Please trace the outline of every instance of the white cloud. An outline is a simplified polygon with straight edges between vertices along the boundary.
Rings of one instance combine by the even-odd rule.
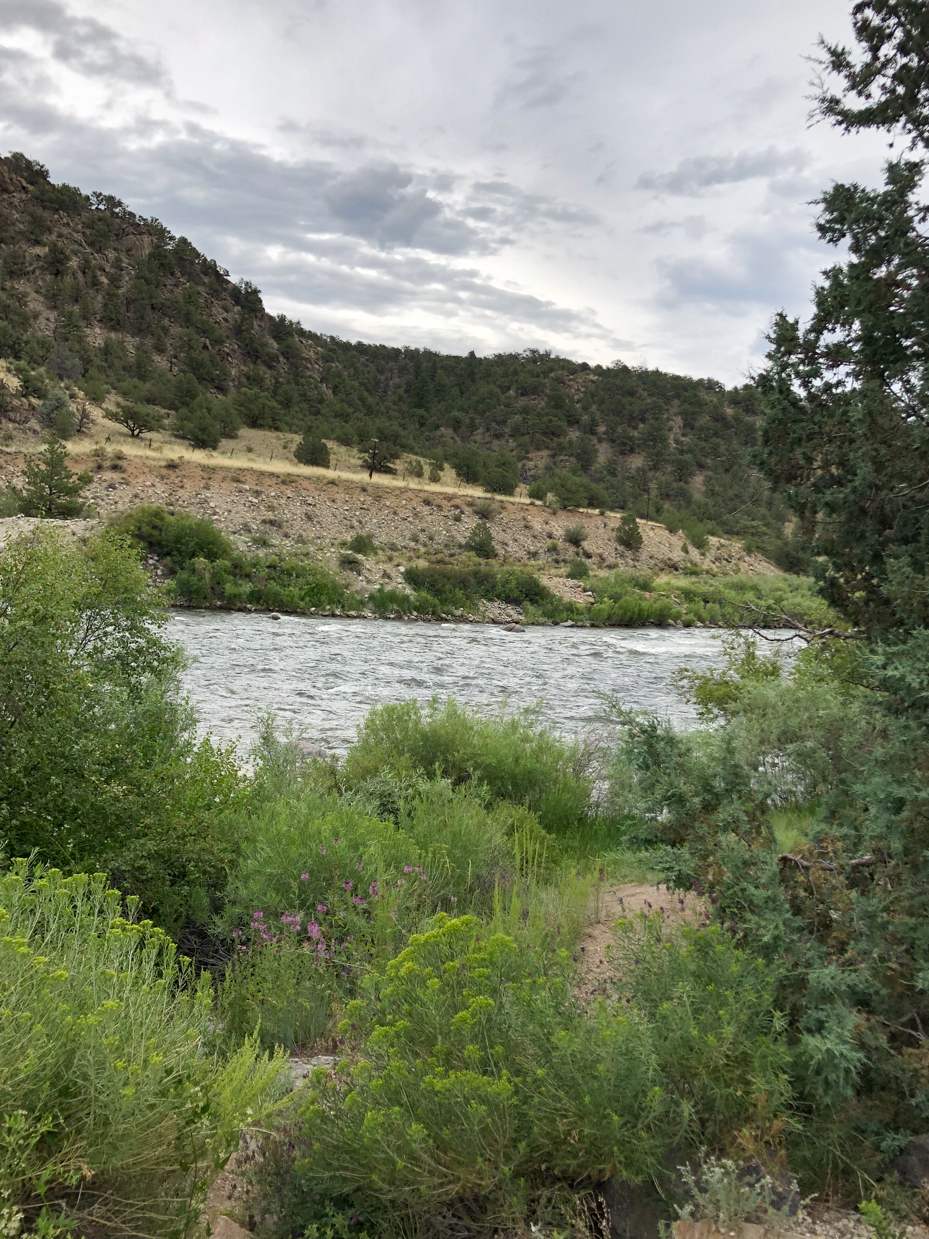
[[[485,351],[536,346],[595,361],[616,357],[740,381],[772,312],[782,304],[800,312],[825,252],[811,233],[809,198],[852,165],[859,178],[875,165],[871,156],[825,127],[806,130],[808,54],[820,30],[845,38],[848,0],[783,0],[776,6],[746,6],[742,0],[630,0],[622,7],[600,0],[514,0],[502,8],[492,0],[341,0],[338,5],[300,0],[161,0],[157,8],[128,0],[0,0],[0,148],[20,149],[50,165],[54,178],[115,193],[263,288],[268,306],[300,317],[309,327],[349,337]],[[699,198],[699,211],[672,208]]]

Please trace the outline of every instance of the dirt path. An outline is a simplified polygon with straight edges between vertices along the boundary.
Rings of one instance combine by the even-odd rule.
[[[671,892],[664,886],[639,883],[627,883],[600,888],[596,898],[593,918],[579,941],[577,954],[579,966],[578,993],[587,1000],[607,996],[616,975],[616,969],[609,950],[613,937],[613,926],[616,920],[640,912],[662,911],[672,923],[698,923],[704,911],[696,895]]]

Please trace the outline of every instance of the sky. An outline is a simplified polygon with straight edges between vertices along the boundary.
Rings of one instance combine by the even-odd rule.
[[[850,41],[848,0],[429,0],[0,0],[0,153],[18,149],[48,165],[54,180],[115,194],[141,215],[153,215],[231,271],[261,287],[267,309],[343,338],[483,354],[537,347],[590,363],[626,362],[741,384],[761,362],[770,317],[780,309],[803,316],[816,274],[836,256],[815,237],[815,199],[834,180],[874,180],[886,153],[871,137],[848,137],[808,119],[817,37]]]

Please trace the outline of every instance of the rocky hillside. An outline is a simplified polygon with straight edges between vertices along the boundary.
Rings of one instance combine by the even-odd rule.
[[[358,453],[378,439],[377,468],[391,472],[404,454],[418,456],[424,477],[451,468],[464,483],[503,495],[527,485],[540,497],[553,493],[562,505],[633,510],[659,519],[697,540],[707,533],[734,535],[791,567],[802,562],[802,547],[785,536],[786,510],[760,482],[749,462],[759,415],[756,390],[623,366],[594,366],[533,351],[482,358],[341,341],[265,311],[258,288],[230,274],[158,220],[141,218],[114,196],[54,183],[44,167],[21,154],[0,160],[0,353],[18,372],[20,390],[2,399],[0,418],[26,420],[59,383],[94,402],[129,406],[144,427],[167,426],[173,433],[205,447],[246,428],[290,434]]]

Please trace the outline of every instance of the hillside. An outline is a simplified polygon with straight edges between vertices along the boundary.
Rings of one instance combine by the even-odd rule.
[[[92,401],[129,404],[142,426],[167,426],[199,447],[214,445],[243,426],[324,440],[356,456],[378,439],[377,468],[390,472],[402,454],[417,456],[426,477],[450,466],[463,482],[505,496],[522,484],[539,499],[552,493],[563,507],[630,508],[698,541],[707,533],[734,536],[789,569],[802,566],[802,551],[785,534],[788,511],[766,489],[749,463],[759,418],[757,391],[622,365],[594,366],[532,350],[483,358],[342,341],[265,311],[259,290],[246,281],[232,282],[227,271],[157,220],[140,218],[116,197],[53,183],[44,167],[16,153],[0,161],[0,356],[14,364],[23,397],[44,397],[50,379],[76,388]],[[28,412],[7,394],[0,415],[15,420]]]

